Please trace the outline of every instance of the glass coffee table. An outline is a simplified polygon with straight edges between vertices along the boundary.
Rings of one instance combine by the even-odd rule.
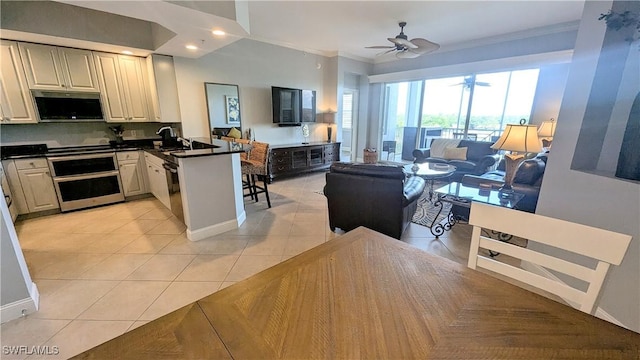
[[[448,164],[431,162],[426,162],[418,164],[409,164],[404,167],[404,172],[414,176],[418,176],[429,182],[429,192],[430,200],[433,199],[434,190],[433,187],[435,180],[449,177],[456,171],[456,167]]]
[[[443,209],[443,203],[449,203],[453,205],[469,209],[473,201],[510,208],[514,208],[524,195],[518,192],[502,193],[499,190],[490,188],[486,189],[482,188],[467,186],[457,182],[452,182],[435,190],[438,199],[432,205],[438,209],[438,213],[434,218],[430,231],[437,238],[446,231],[450,230],[457,222],[469,220],[454,215],[452,209],[444,219],[437,221]],[[508,240],[511,236],[507,234],[499,234],[500,240]]]

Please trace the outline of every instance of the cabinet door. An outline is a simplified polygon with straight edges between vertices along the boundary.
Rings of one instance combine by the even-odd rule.
[[[151,162],[147,162],[147,167],[149,182],[149,187],[152,194],[166,207],[170,210],[170,202],[167,182],[164,168],[161,167]]]
[[[104,111],[107,122],[126,122],[128,117],[124,98],[123,87],[121,83],[120,67],[118,61],[118,55],[116,54],[94,52],[94,58],[96,65]]]
[[[119,169],[121,178],[123,185],[124,195],[127,196],[139,195],[145,193],[146,193],[146,189],[142,172],[144,169],[140,167],[137,160],[128,160],[119,163]]]
[[[149,102],[150,120],[158,122],[166,122],[173,123],[180,122],[181,120],[174,63],[172,56],[153,54],[147,57],[146,62],[149,86],[148,90]]]
[[[57,46],[25,43],[18,43],[28,84],[30,89],[51,90],[66,90],[65,82]]]
[[[59,208],[59,206],[54,187],[53,182],[48,169],[44,168],[35,168],[37,169],[20,170],[18,171],[20,180],[24,193],[29,211],[32,212],[47,210]]]
[[[147,103],[146,75],[143,71],[143,64],[146,69],[146,63],[142,62],[141,58],[119,55],[119,59],[120,73],[122,77],[122,81],[124,97],[127,110],[128,121],[141,122],[149,121]]]
[[[1,119],[3,123],[37,123],[37,119],[33,102],[31,98],[19,53],[17,42],[2,40],[0,47],[0,79],[0,105]]]
[[[77,91],[98,92],[99,88],[96,75],[94,60],[91,51],[85,50],[65,48],[58,48],[63,72],[65,76],[66,84],[66,89]]]

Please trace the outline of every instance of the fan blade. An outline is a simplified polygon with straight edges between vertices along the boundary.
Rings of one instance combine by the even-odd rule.
[[[400,38],[388,38],[389,41],[397,45],[403,46],[403,47],[416,49],[418,46],[414,44],[407,40]]]
[[[413,44],[417,46],[417,48],[415,49],[411,49],[412,51],[420,54],[424,54],[438,50],[441,46],[438,44],[422,38],[416,38],[409,41]]]
[[[396,51],[396,49],[394,46],[392,49],[382,52],[378,53],[377,56],[379,55],[383,55]]]
[[[369,46],[364,48],[371,49],[386,49],[395,48],[395,46]]]
[[[401,51],[397,53],[396,52],[396,57],[399,58],[403,59],[408,58],[416,58],[422,55],[411,51]]]

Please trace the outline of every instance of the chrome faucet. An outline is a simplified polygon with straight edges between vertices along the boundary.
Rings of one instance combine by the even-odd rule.
[[[164,131],[167,130],[169,130],[169,133],[170,137],[176,137],[176,135],[174,130],[175,129],[169,126],[164,126],[157,130],[156,134],[159,135]]]
[[[188,146],[190,150],[194,150],[193,149],[192,139],[191,138],[188,140],[178,136],[177,139],[177,141],[181,142],[183,145],[184,146]]]

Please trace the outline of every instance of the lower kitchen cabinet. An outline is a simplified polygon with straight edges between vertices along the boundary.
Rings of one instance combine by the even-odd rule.
[[[125,151],[116,153],[125,198],[126,197],[148,193],[146,176],[147,178],[147,173],[144,162],[144,157],[139,155],[142,152],[136,151]]]
[[[46,158],[36,158],[34,159],[27,159],[15,160],[15,165],[19,179],[19,183],[29,212],[35,212],[56,209],[60,208],[52,179]],[[15,180],[9,178],[10,183]]]
[[[162,165],[164,161],[157,157],[145,152],[144,154],[148,177],[149,190],[163,205],[169,209],[171,208],[170,204],[170,200],[166,174],[165,170]]]

